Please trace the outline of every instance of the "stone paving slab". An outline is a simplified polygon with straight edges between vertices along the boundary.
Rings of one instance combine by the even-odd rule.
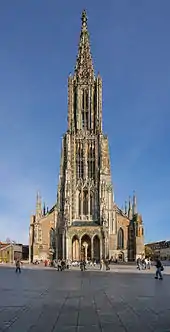
[[[169,299],[170,295],[170,276],[164,274],[164,280],[160,281],[154,279],[153,273],[138,273],[138,271],[130,273],[118,273],[95,271],[88,271],[82,272],[78,270],[58,272],[54,270],[28,269],[23,269],[21,275],[16,275],[13,268],[0,268],[0,332],[4,331],[15,332],[60,332],[64,331],[97,332],[145,332],[149,331],[160,332],[170,332],[170,303]]]

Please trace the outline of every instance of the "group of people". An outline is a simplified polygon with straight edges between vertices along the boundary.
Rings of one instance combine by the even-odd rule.
[[[110,265],[110,261],[108,259],[104,259],[102,258],[100,262],[100,270],[102,271],[107,270],[105,271],[110,270],[109,263]],[[85,260],[81,260],[80,263],[80,269],[81,271],[85,271],[87,268],[87,264]],[[97,265],[93,263],[91,264],[90,265],[90,266],[94,266]]]
[[[69,265],[67,261],[63,260],[61,260],[59,259],[56,265],[58,271],[62,271],[66,269],[69,269]]]
[[[151,267],[151,259],[146,257],[142,259],[139,256],[137,259],[137,269],[141,270],[142,269],[150,269]],[[164,268],[160,259],[156,257],[155,262],[156,272],[155,279],[159,279],[158,278],[161,280],[163,279],[162,272],[164,269]],[[58,271],[62,271],[66,269],[69,269],[69,263],[66,261],[62,260],[58,260],[55,264],[57,268]],[[101,259],[100,264],[100,270],[110,270],[110,269],[109,265],[110,261],[106,259]],[[15,263],[16,267],[15,271],[17,272],[15,273],[21,273],[21,264],[22,264],[20,259],[16,259]],[[80,263],[80,269],[81,271],[85,271],[86,269],[86,264],[85,260],[81,260]],[[45,266],[47,266],[47,261],[45,261]]]
[[[151,259],[147,257],[143,258],[138,257],[137,260],[137,267],[139,270],[144,269],[142,270],[149,269],[151,268]]]
[[[137,269],[141,270],[142,269],[144,270],[152,268],[151,267],[151,259],[146,257],[141,259],[140,257],[138,258],[137,259]],[[160,259],[157,257],[155,260],[156,273],[155,278],[156,279],[160,278],[158,279],[162,280],[163,279],[162,272],[164,269],[163,265]]]

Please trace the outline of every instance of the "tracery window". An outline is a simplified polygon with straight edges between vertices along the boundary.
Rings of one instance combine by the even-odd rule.
[[[91,143],[90,146],[88,148],[88,161],[87,159],[88,167],[88,178],[95,178],[95,150],[94,145],[93,147]]]
[[[80,217],[81,214],[81,190],[78,195],[78,211]]]
[[[88,215],[88,191],[89,190],[85,189],[83,191],[83,213],[84,215]]]
[[[122,228],[119,228],[118,234],[118,238],[117,242],[118,246],[117,244],[118,249],[124,249],[124,232]]]
[[[92,217],[93,213],[93,192],[91,192],[90,195],[90,214]]]
[[[84,176],[84,160],[83,151],[83,147],[81,143],[79,143],[77,144],[76,153],[76,173],[77,179],[83,178]]]
[[[89,107],[88,102],[88,92],[87,90],[83,90],[82,95],[82,128],[83,128],[87,130],[88,130],[89,126],[89,109],[88,105]]]

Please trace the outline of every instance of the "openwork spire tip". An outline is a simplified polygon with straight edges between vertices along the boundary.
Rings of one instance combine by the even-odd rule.
[[[94,73],[92,60],[90,48],[89,36],[87,24],[87,15],[85,10],[83,10],[81,18],[82,23],[80,37],[79,43],[78,54],[76,63],[75,70],[76,77],[78,82],[82,84],[87,84],[94,80]]]
[[[87,23],[87,15],[86,10],[83,10],[81,19],[82,21],[82,25],[88,24]]]

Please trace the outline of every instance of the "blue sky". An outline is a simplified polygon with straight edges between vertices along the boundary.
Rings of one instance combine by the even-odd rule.
[[[146,241],[170,239],[170,218],[169,214],[170,198],[170,111],[170,45],[169,41],[170,25],[169,15],[170,9],[170,1],[147,0],[139,1],[133,0],[81,1],[9,0],[0,2],[0,161],[0,241],[8,238],[27,243],[30,215],[34,212],[36,191],[40,190],[43,198],[49,207],[55,203],[59,171],[61,140],[62,134],[67,130],[67,76],[74,70],[81,23],[81,11],[86,8],[88,15],[88,21],[95,72],[99,71],[103,79],[103,114],[104,130],[109,136],[113,180],[116,202],[121,206],[126,198],[136,189],[138,201],[138,210],[142,213],[146,231]]]

